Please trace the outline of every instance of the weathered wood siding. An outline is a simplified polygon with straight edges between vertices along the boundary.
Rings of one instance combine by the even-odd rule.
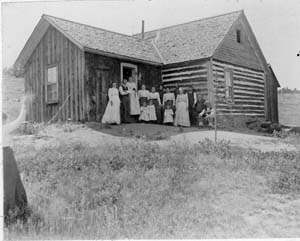
[[[241,21],[243,20],[238,20],[231,28],[223,40],[221,44],[214,53],[213,58],[222,61],[234,64],[248,68],[263,70],[263,65],[262,67],[261,61],[256,53],[255,46],[250,39],[250,35],[249,30],[245,28]],[[236,30],[240,30],[241,34],[241,42],[238,44],[237,39]]]
[[[277,87],[278,87],[274,76],[272,75],[271,71],[268,71],[266,75],[266,90],[267,102],[268,104],[266,108],[266,119],[273,122],[277,122],[279,121],[278,114],[278,94]]]
[[[102,69],[107,71],[106,77],[107,77],[106,89],[110,87],[112,82],[116,82],[118,87],[121,83],[121,63],[128,63],[132,64],[137,65],[138,69],[138,73],[141,73],[142,77],[141,81],[138,81],[138,88],[141,88],[141,84],[145,84],[147,89],[149,89],[153,86],[158,87],[161,83],[161,67],[125,60],[114,58],[104,56],[93,53],[85,53],[85,84],[86,88],[85,92],[86,96],[86,119],[89,120],[91,116],[90,115],[90,111],[92,107],[92,103],[91,97],[95,91],[96,79],[97,78],[96,73],[96,69]],[[106,91],[102,94],[107,94],[107,90]],[[106,105],[106,103],[103,104]]]
[[[213,60],[212,62],[213,66],[213,79],[215,82],[216,92],[220,98],[217,98],[217,108],[218,114],[231,115],[240,115],[251,116],[264,117],[265,113],[264,108],[264,101],[265,97],[264,90],[264,72],[234,65]],[[225,96],[225,75],[224,68],[228,67],[233,71],[233,93],[234,97],[233,102],[228,101],[224,100]]]
[[[56,120],[68,120],[69,118],[74,121],[83,120],[84,114],[84,100],[83,96],[84,92],[84,84],[83,80],[84,68],[84,57],[83,52],[63,35],[54,28],[50,26],[31,56],[25,66],[25,92],[35,94],[35,99],[33,102],[28,114],[27,119],[31,121],[41,122],[50,120],[57,112],[70,94],[70,97],[57,116]],[[47,68],[50,66],[57,66],[58,74],[58,103],[50,104],[46,103],[46,94]]]
[[[208,95],[207,78],[207,61],[194,61],[192,62],[186,62],[177,64],[167,65],[163,67],[162,74],[162,80],[164,88],[169,87],[171,91],[174,91],[177,84],[179,87],[183,87],[183,89],[187,89],[191,86],[193,86],[196,92],[202,94],[206,99]]]

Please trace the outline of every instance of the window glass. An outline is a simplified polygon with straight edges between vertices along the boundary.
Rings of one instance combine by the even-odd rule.
[[[47,102],[51,102],[59,100],[58,99],[57,76],[57,67],[51,67],[47,69],[47,94],[46,99],[47,97]]]

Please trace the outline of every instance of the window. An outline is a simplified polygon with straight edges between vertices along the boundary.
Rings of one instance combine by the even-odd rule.
[[[226,99],[233,100],[233,74],[231,69],[225,68],[225,97]]]
[[[240,30],[236,30],[236,34],[237,42],[240,43],[241,43],[241,31]]]
[[[46,102],[49,103],[56,103],[58,100],[58,82],[57,84],[58,77],[57,66],[53,67],[51,67],[47,68],[47,77],[46,94]]]

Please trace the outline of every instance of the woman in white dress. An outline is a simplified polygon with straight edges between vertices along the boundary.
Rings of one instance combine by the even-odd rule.
[[[176,102],[176,110],[174,126],[182,126],[189,127],[190,125],[189,113],[188,104],[188,97],[186,93],[185,95],[182,88],[179,88],[179,94],[177,95]]]
[[[129,82],[127,84],[129,90],[130,108],[130,115],[139,115],[140,113],[140,109],[139,98],[137,92],[137,86],[135,82],[134,82],[132,77],[129,77]]]
[[[111,88],[109,88],[108,93],[109,100],[106,107],[104,114],[102,118],[102,123],[107,123],[111,124],[115,123],[116,124],[120,124],[120,104],[119,91],[118,91],[116,83],[113,83]]]

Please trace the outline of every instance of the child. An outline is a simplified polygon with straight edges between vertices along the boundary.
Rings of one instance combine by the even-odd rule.
[[[152,100],[149,100],[149,103],[147,107],[148,113],[149,121],[156,121],[157,119],[155,106]]]
[[[147,122],[149,121],[149,117],[148,112],[147,103],[145,102],[143,102],[143,104],[140,109],[140,113],[139,120],[143,122]]]
[[[169,124],[173,123],[174,119],[173,118],[174,113],[171,107],[169,106],[171,105],[166,105],[166,108],[164,112],[164,122],[165,124]]]

